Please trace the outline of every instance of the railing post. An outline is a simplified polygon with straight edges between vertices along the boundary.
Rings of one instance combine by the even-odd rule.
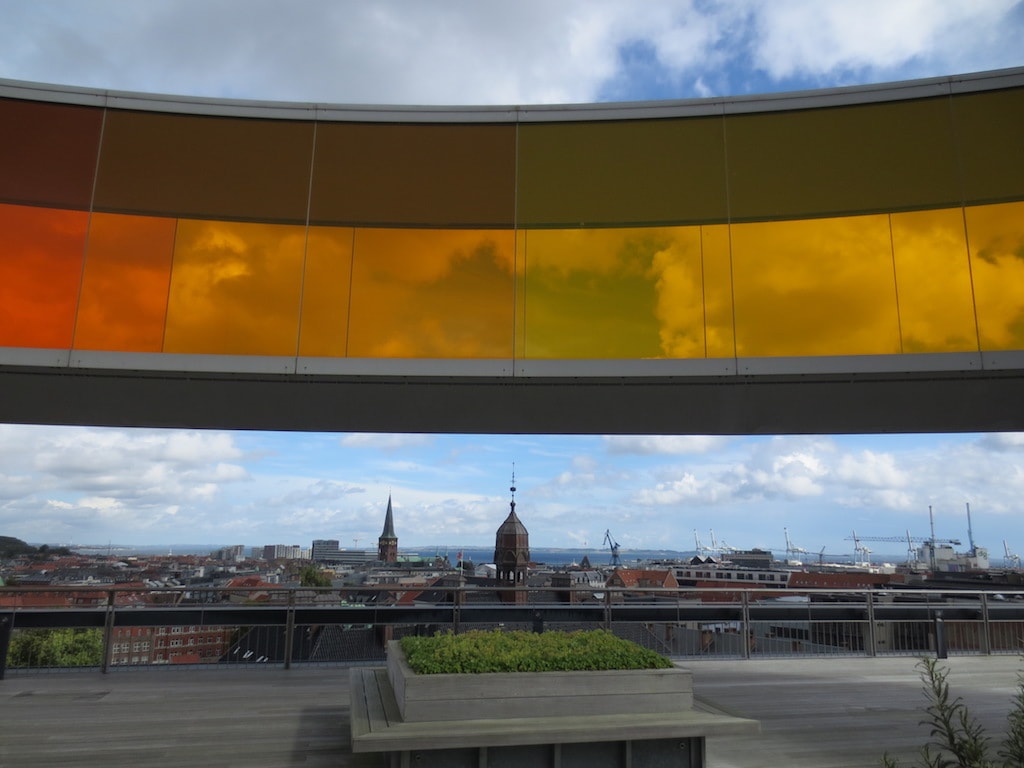
[[[295,591],[293,587],[288,593],[288,606],[286,614],[285,639],[284,660],[284,669],[288,671],[291,667],[293,653],[295,624]]]
[[[991,629],[988,600],[986,591],[981,593],[982,627],[981,649],[984,654],[991,655],[992,642],[991,641]]]
[[[742,593],[742,621],[741,632],[743,652],[743,657],[748,660],[751,654],[750,651],[751,625],[750,618],[750,605],[749,600],[750,594],[748,590],[744,589]]]
[[[865,594],[866,598],[866,613],[868,624],[867,640],[868,646],[867,656],[872,657],[877,656],[877,642],[874,603],[874,595],[872,591],[868,590]]]
[[[4,679],[7,663],[7,659],[13,627],[14,613],[0,616],[0,680]]]
[[[101,670],[105,675],[108,671],[112,654],[113,635],[115,612],[115,590],[109,590],[107,594],[107,603],[103,634],[103,660]]]

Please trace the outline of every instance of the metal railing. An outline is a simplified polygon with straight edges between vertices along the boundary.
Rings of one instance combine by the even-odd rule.
[[[593,588],[503,588],[390,585],[346,588],[230,588],[0,587],[0,678],[7,669],[44,670],[80,666],[111,668],[182,664],[237,665],[350,664],[382,661],[386,641],[403,635],[478,629],[566,630],[601,627],[674,658],[763,658],[800,655],[923,655],[1021,653],[1024,646],[1024,591],[999,593],[983,590],[846,590],[812,591],[713,589]]]

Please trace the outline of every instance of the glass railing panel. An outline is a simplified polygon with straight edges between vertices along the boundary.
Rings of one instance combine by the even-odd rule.
[[[405,125],[354,123],[320,123],[317,128],[316,150],[311,193],[310,221],[315,224],[347,224],[440,227],[465,226],[479,228],[512,227],[515,215],[515,127],[510,125]]]
[[[311,122],[195,116],[108,110],[97,176],[95,205],[97,210],[191,217],[303,223],[306,219],[314,129]]]
[[[529,124],[519,126],[518,224],[522,227],[651,224],[674,224],[723,221],[727,219],[723,133],[721,117],[702,117],[685,119]]]
[[[1024,349],[1024,229],[1024,202],[982,206],[969,206],[965,210],[981,348],[987,351]]]
[[[735,302],[737,352],[741,357],[882,354],[900,353],[900,342],[888,216],[881,215],[740,224],[731,227]]]
[[[182,220],[178,223],[171,274],[164,352],[295,356],[297,348],[301,288],[306,229],[302,226],[191,220]]]
[[[728,116],[725,121],[729,172],[730,214],[733,220],[839,215],[931,207],[947,207],[961,203],[951,131],[948,100],[944,97],[901,102]]]
[[[0,346],[69,349],[71,344],[88,220],[87,212],[0,204],[0,312]]]
[[[355,233],[348,352],[349,357],[397,358],[511,358],[513,338],[513,289],[514,234],[512,230],[357,229]]]
[[[890,218],[903,353],[978,351],[978,346],[971,284],[970,263],[966,243],[963,210],[957,208],[893,214]]]
[[[79,349],[132,352],[158,352],[162,351],[176,224],[176,219],[95,213],[91,217],[80,301],[75,328],[74,346]]]
[[[94,108],[6,99],[0,99],[0,123],[3,127],[0,151],[0,201],[87,209],[91,198],[103,112]]]

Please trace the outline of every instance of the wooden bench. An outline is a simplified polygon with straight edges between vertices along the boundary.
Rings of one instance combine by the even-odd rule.
[[[449,768],[495,768],[527,766],[534,768],[637,768],[648,765],[702,768],[705,764],[705,738],[759,731],[758,721],[735,717],[700,706],[680,711],[632,714],[575,714],[571,711],[559,716],[480,719],[405,721],[402,717],[385,667],[365,667],[351,669],[351,734],[354,753],[379,752],[387,755],[391,768],[442,766]]]

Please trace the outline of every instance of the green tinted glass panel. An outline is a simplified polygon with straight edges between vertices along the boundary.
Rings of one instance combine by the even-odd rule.
[[[725,165],[721,118],[692,118],[683,120],[647,120],[521,125],[519,138],[518,221],[524,227],[720,221],[726,220]]]
[[[975,323],[970,270],[964,227],[963,209],[958,208],[895,214],[891,216],[892,237],[903,353],[977,351],[978,345]]]
[[[729,170],[730,211],[734,221],[899,210],[907,208],[946,207],[960,203],[947,99],[925,100],[785,112],[727,116],[725,123]]]
[[[99,210],[203,218],[219,218],[277,222],[305,222],[306,218],[314,124],[296,121],[192,116],[110,110],[105,124],[96,195],[96,206]]]
[[[351,261],[354,229],[345,227],[313,227],[309,230],[304,271],[299,354],[303,356],[342,357],[347,354],[348,322],[350,298]]]
[[[393,125],[338,123],[318,124],[310,215],[313,223],[395,224],[434,227],[466,226],[479,228],[512,226],[514,218],[515,160],[515,126],[506,125]]]
[[[1024,350],[1024,202],[965,208],[981,346],[983,350]]]
[[[0,201],[20,203],[36,203],[58,207],[87,209],[91,198],[103,111],[95,108],[0,99]]]
[[[534,230],[519,233],[525,242],[521,252],[524,257],[523,311],[525,320],[524,356],[530,358],[689,358],[705,356],[702,255],[700,227],[661,228]]]
[[[964,195],[966,203],[1024,198],[1024,89],[1018,89],[955,96],[952,101],[953,117],[958,140],[957,148],[962,162],[964,178]]]
[[[756,223],[733,225],[731,233],[734,271],[737,352],[739,356],[775,356],[889,354],[900,352],[896,299],[888,219],[883,215],[829,219]]]
[[[69,349],[71,342],[89,216],[84,212],[0,204],[0,346]]]
[[[171,279],[164,351],[178,353],[246,354],[256,355],[296,355],[305,230],[298,226],[208,221],[182,220],[178,225]]]
[[[133,352],[160,352],[162,347],[176,224],[175,219],[96,213],[91,218],[80,303],[75,329],[74,347],[82,349]]]
[[[513,276],[514,236],[512,230],[458,230],[356,229],[355,237],[348,353],[350,357],[419,358],[511,358],[513,338]]]

